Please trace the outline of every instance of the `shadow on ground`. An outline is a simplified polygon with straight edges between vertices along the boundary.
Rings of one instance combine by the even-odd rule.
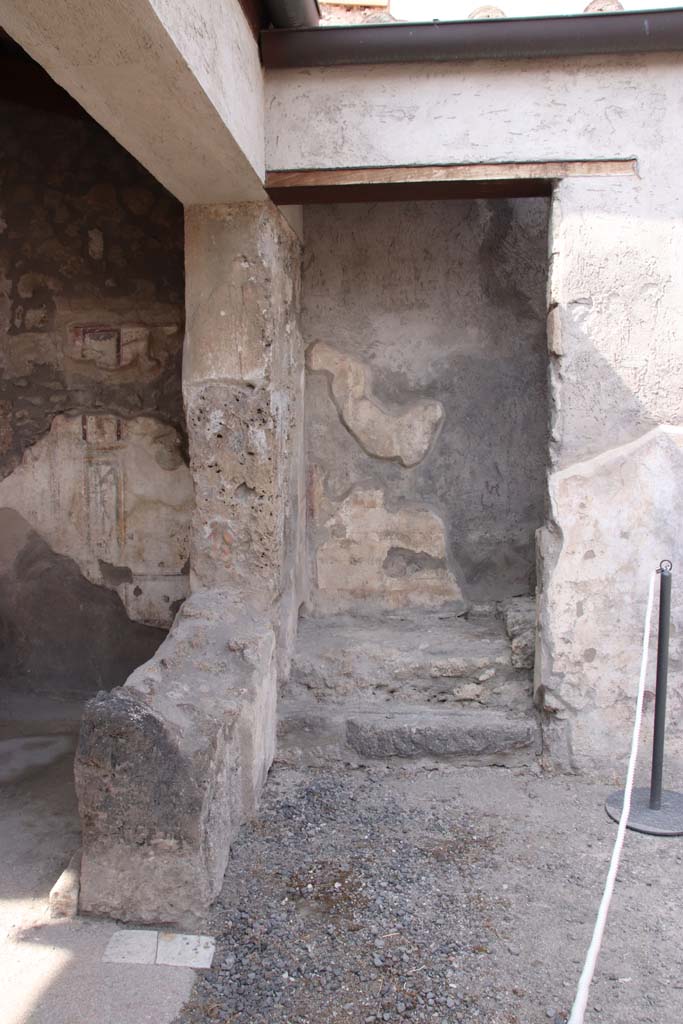
[[[239,835],[209,931],[219,939],[213,968],[203,974],[177,1024],[320,1024],[379,1024],[411,1020],[417,1024],[536,1024],[565,1021],[591,933],[615,833],[603,810],[605,788],[568,778],[550,779],[526,770],[471,769],[411,770],[296,770],[278,767],[271,774],[261,815]],[[683,843],[630,834],[586,1024],[677,1024],[683,1017],[683,985],[678,974],[683,922],[677,895],[683,882]]]

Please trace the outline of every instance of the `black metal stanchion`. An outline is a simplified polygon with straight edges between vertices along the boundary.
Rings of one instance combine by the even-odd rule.
[[[632,793],[631,806],[627,828],[651,835],[670,836],[683,835],[683,794],[662,790],[668,674],[672,578],[672,563],[666,559],[660,565],[660,591],[654,733],[650,788],[635,788]],[[624,794],[623,790],[610,795],[606,802],[607,814],[616,821],[620,821]]]
[[[671,575],[672,563],[667,561],[660,564],[660,591],[655,708],[653,746],[649,808],[653,810],[661,810],[662,802],[662,786],[668,674],[672,576]]]

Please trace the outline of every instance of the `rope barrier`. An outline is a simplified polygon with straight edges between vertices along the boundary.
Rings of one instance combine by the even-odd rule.
[[[655,584],[657,572],[652,575],[649,591],[645,620],[640,675],[630,756],[628,766],[622,809],[615,842],[605,885],[590,945],[579,981],[575,998],[568,1024],[583,1024],[590,988],[601,946],[610,904],[618,871],[630,811],[641,726],[648,661],[649,643]]]

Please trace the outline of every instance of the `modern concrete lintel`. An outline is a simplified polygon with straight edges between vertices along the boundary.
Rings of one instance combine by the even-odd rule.
[[[264,174],[263,84],[257,44],[237,0],[215,4],[202,0],[180,5],[158,0],[93,5],[86,0],[44,0],[18,5],[9,0],[0,0],[0,24],[42,67],[168,189],[185,204],[265,200],[261,182]]]

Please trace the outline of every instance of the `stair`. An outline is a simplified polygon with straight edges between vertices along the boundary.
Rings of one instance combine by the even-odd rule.
[[[443,612],[415,611],[370,617],[334,616],[301,620],[290,678],[279,705],[278,760],[292,764],[320,764],[334,759],[356,764],[371,759],[405,758],[471,764],[529,764],[539,753],[539,729],[532,698],[533,604],[518,598],[499,609],[501,614],[471,615],[467,619]]]

